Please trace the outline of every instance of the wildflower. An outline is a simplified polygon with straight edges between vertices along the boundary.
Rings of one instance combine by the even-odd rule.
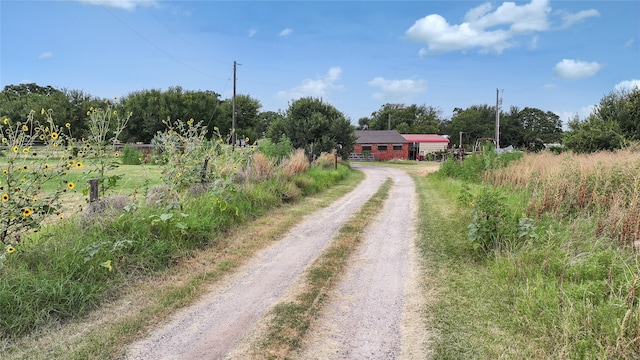
[[[8,201],[9,199],[9,195],[5,193],[4,195],[3,193],[1,197],[2,201]]]
[[[233,170],[236,171],[238,170],[238,166],[237,165],[233,167]]]
[[[39,140],[43,141],[45,138],[45,136],[44,135],[40,135],[39,138]]]
[[[119,155],[119,152],[115,152],[114,156],[117,157],[119,157],[120,153]]]
[[[45,169],[47,169],[51,166],[47,163],[45,163],[44,166]]]
[[[23,148],[23,152],[24,154],[28,154],[30,150],[30,148]]]
[[[182,175],[181,171],[180,173],[179,171],[176,175],[176,177],[180,178]]]
[[[87,111],[86,115],[87,113],[87,116],[90,116],[91,112],[89,111]]]
[[[133,112],[130,112],[129,115],[130,118],[133,114]]]
[[[13,248],[13,247],[9,245],[9,246],[6,247],[6,251],[7,253],[11,253],[15,252],[15,248]]]
[[[474,207],[475,206],[474,202],[470,202],[470,207]]]
[[[113,115],[117,115],[117,110],[114,110],[113,113]]]
[[[12,150],[13,150],[14,153],[17,153],[19,150],[18,146],[14,146]]]
[[[214,126],[214,131],[219,131],[219,128],[216,126]]]
[[[58,138],[58,134],[56,132],[52,132],[51,134],[51,138],[55,140]]]
[[[73,188],[74,190],[75,184],[72,182],[68,182],[67,185],[68,188],[72,190]]]
[[[78,169],[82,168],[83,164],[81,162],[77,162],[75,165],[77,169],[78,167]]]
[[[26,183],[27,179],[26,181],[26,178],[22,178],[21,181],[21,183]]]
[[[3,145],[5,142],[6,144],[6,138],[3,137],[1,141]]]
[[[52,145],[54,146],[52,147],[57,147],[59,144],[56,142],[55,141]]]
[[[22,212],[22,215],[25,217],[29,217],[32,213],[33,211],[29,208],[24,208]]]
[[[36,197],[34,197],[33,200],[33,202],[37,202],[39,199]]]
[[[107,261],[100,263],[100,266],[105,268],[109,271],[112,271],[113,269],[111,264],[111,260],[107,260]]]
[[[2,172],[3,174],[7,174],[8,172],[8,170],[7,169],[3,169]]]
[[[93,111],[95,109],[92,107],[90,107],[90,111]]]
[[[68,123],[65,123],[65,127],[68,128],[70,128],[71,124],[70,126],[70,123],[66,122]]]
[[[3,120],[3,124],[6,125],[7,125],[9,121],[8,118],[5,117]]]
[[[45,111],[43,107],[41,110],[41,115],[44,115],[45,113]]]
[[[23,125],[22,128],[22,130],[26,132],[29,131],[29,127],[27,125]]]

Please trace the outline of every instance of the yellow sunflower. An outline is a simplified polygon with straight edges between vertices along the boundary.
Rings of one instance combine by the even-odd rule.
[[[80,162],[76,162],[75,166],[79,169],[82,168],[83,164]]]
[[[11,253],[15,252],[15,248],[13,248],[13,247],[9,245],[9,246],[6,247],[6,251],[7,253]]]
[[[26,209],[23,209],[22,214],[24,217],[28,217],[34,212],[29,208],[25,208]]]
[[[8,201],[9,199],[9,195],[5,193],[4,195],[3,193],[1,197],[2,201]]]
[[[52,132],[51,134],[51,138],[55,140],[56,139],[58,138],[58,134],[56,132]]]
[[[68,181],[67,186],[69,189],[74,189],[75,185],[73,182],[69,182]]]

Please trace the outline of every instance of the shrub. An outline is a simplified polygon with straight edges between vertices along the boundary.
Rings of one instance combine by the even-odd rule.
[[[133,146],[127,144],[123,149],[120,158],[123,165],[140,165],[142,162],[142,153],[137,149]]]

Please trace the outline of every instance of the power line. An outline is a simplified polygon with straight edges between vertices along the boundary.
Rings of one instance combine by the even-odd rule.
[[[156,44],[136,30],[131,26],[117,16],[105,6],[101,6],[102,8],[132,32],[164,54],[182,65],[194,71],[211,78],[222,80],[225,80],[222,78],[216,77],[202,71],[186,63],[174,56],[169,52],[165,50]]]

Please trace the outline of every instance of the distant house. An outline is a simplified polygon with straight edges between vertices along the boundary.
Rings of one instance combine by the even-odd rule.
[[[409,152],[408,159],[412,160],[425,158],[427,154],[447,149],[450,143],[449,139],[443,136],[431,134],[403,134],[402,136],[406,139],[409,144]]]
[[[350,160],[379,160],[408,159],[409,153],[409,142],[395,130],[363,130],[354,132],[357,138],[354,150],[350,156]]]

